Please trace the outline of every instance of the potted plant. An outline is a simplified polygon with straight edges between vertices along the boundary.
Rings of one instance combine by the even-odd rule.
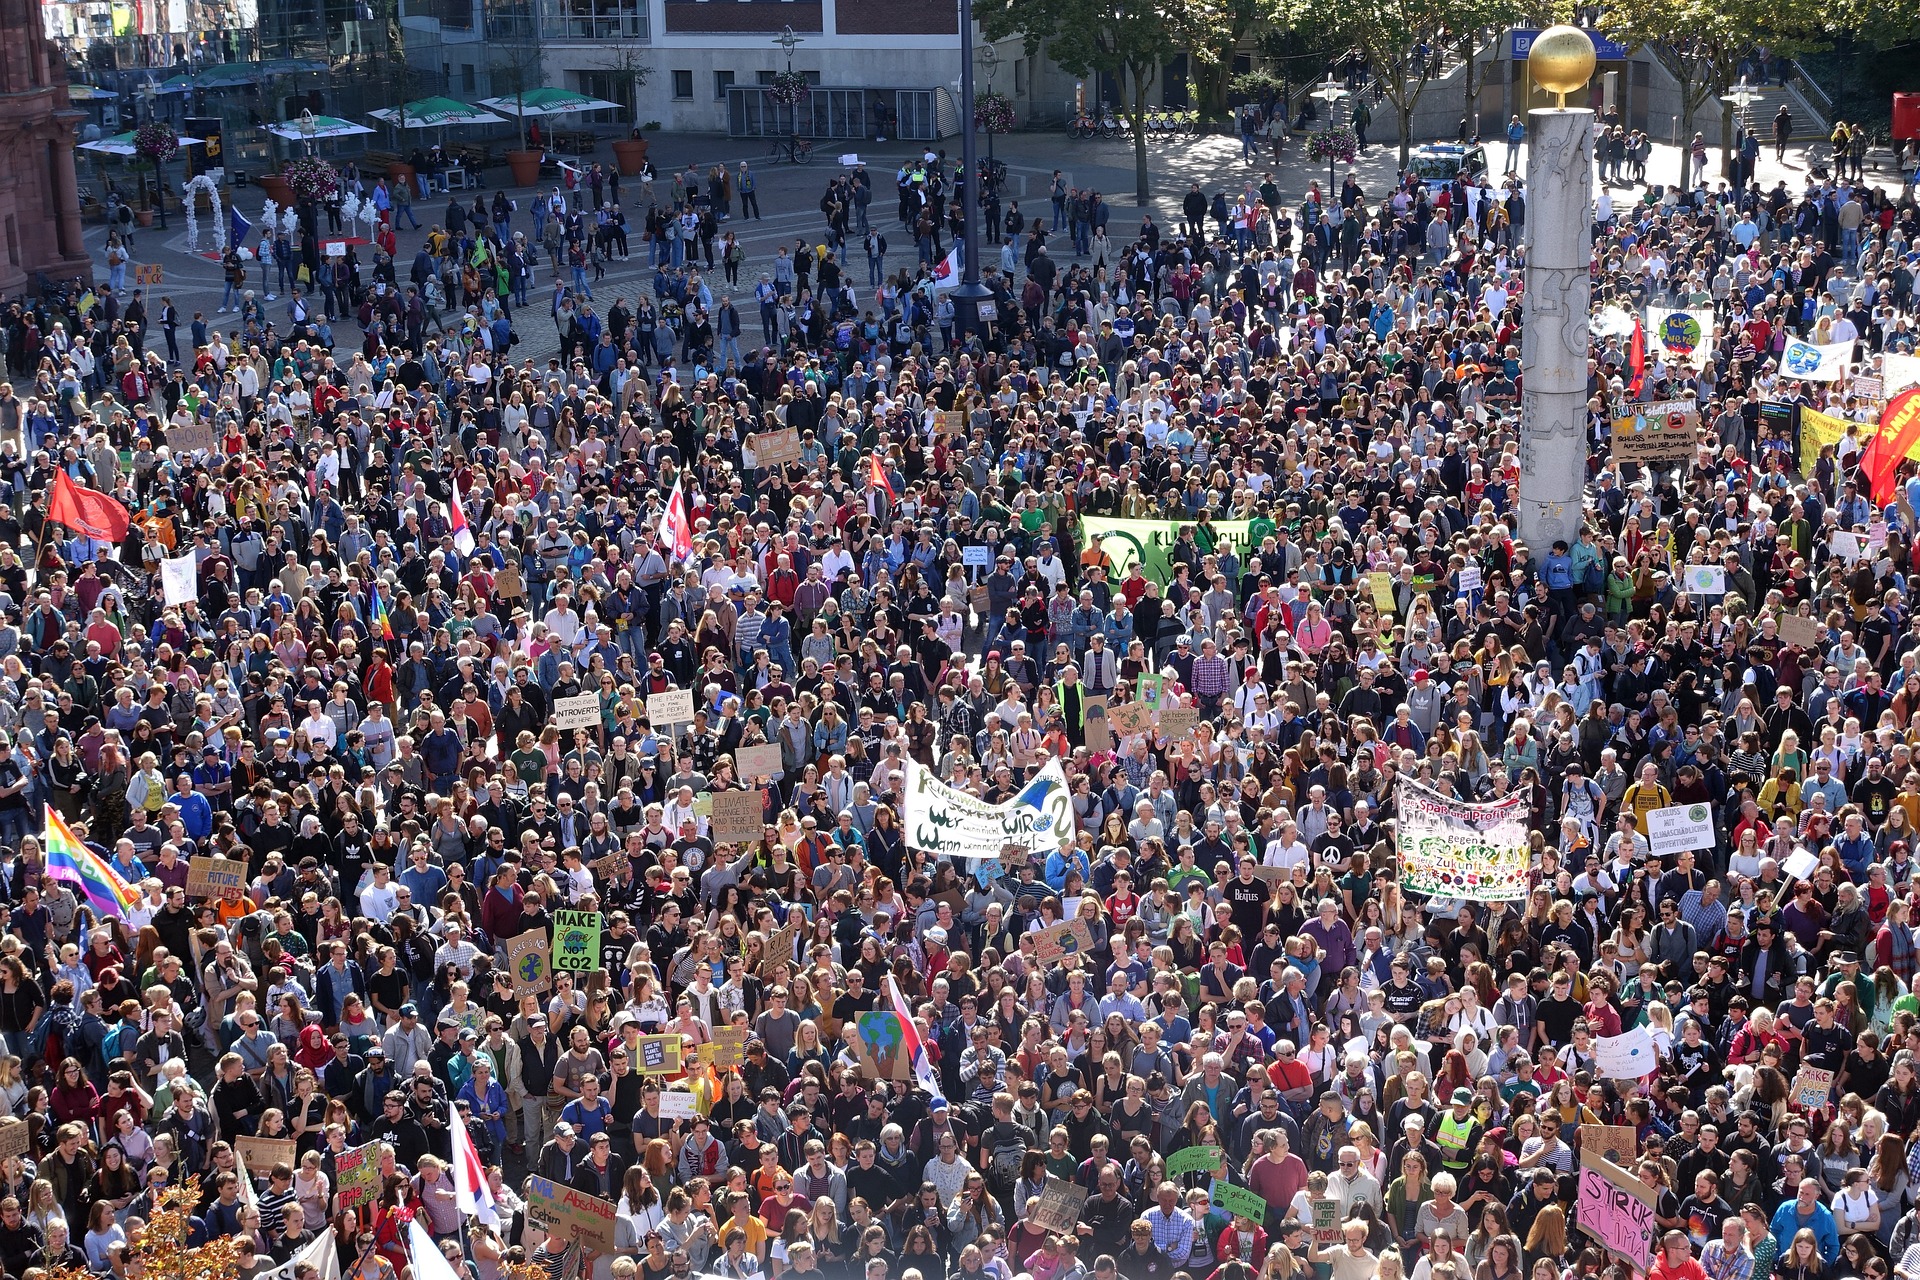
[[[1010,133],[1015,125],[1015,114],[1012,102],[1006,95],[992,91],[975,94],[975,126],[988,135]]]
[[[297,208],[301,209],[303,221],[310,221],[314,206],[332,195],[339,186],[339,174],[329,163],[316,157],[306,156],[295,160],[284,166],[281,176]]]
[[[154,210],[164,198],[164,182],[162,178],[162,165],[178,151],[178,136],[171,126],[151,121],[135,130],[133,142],[135,152],[152,164],[155,176],[155,185],[149,201],[136,214],[139,224],[144,227],[152,224]]]
[[[649,140],[639,135],[637,129],[631,137],[612,140],[611,147],[620,173],[624,178],[639,174],[645,162],[650,145]]]
[[[1358,141],[1356,132],[1348,127],[1343,126],[1310,135],[1307,148],[1308,157],[1315,161],[1327,160],[1342,163],[1353,163],[1358,155]]]
[[[768,99],[777,105],[786,106],[798,106],[810,93],[810,85],[803,74],[788,70],[776,74],[766,89]]]

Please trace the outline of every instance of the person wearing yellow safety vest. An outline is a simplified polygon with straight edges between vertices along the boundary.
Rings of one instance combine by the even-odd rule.
[[[1473,1092],[1466,1088],[1457,1088],[1451,1096],[1451,1107],[1440,1118],[1433,1132],[1433,1138],[1441,1153],[1443,1168],[1457,1177],[1464,1176],[1479,1145],[1482,1127],[1472,1114]]]

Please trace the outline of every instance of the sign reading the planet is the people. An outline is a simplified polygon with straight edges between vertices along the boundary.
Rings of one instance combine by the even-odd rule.
[[[647,712],[650,723],[656,727],[667,725],[691,723],[694,717],[694,696],[691,690],[681,689],[652,694],[647,696]]]
[[[544,930],[534,929],[509,939],[506,944],[507,964],[516,998],[544,993],[552,988],[552,968],[549,940]]]
[[[552,966],[558,972],[592,972],[601,968],[601,942],[602,918],[601,913],[567,909],[554,912],[554,939]]]
[[[904,1037],[899,1014],[890,1010],[867,1010],[856,1018],[850,1040],[862,1074],[874,1080],[907,1081],[913,1077],[911,1062],[904,1050]]]

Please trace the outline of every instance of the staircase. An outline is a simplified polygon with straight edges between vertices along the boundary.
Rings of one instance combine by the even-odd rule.
[[[1772,139],[1772,122],[1781,105],[1787,106],[1793,125],[1792,137],[1795,141],[1824,139],[1831,135],[1831,121],[1794,85],[1771,84],[1763,86],[1749,85],[1759,96],[1747,107],[1746,118],[1764,142]]]

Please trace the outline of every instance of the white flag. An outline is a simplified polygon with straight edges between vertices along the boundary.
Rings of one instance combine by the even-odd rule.
[[[1788,341],[1779,358],[1779,372],[1784,378],[1826,382],[1837,381],[1845,374],[1852,357],[1855,345],[1854,340],[1828,344],[1814,344],[1795,339]]]
[[[408,1251],[412,1259],[412,1273],[416,1280],[460,1280],[452,1267],[416,1217],[408,1223]]]
[[[162,579],[165,605],[170,606],[195,602],[197,598],[197,562],[193,552],[189,551],[181,556],[162,560]]]
[[[488,1182],[486,1168],[479,1158],[464,1124],[456,1122],[450,1126],[453,1140],[453,1171],[457,1206],[462,1214],[474,1216],[478,1221],[491,1225],[498,1223],[495,1201]]]
[[[936,291],[942,291],[956,287],[962,282],[963,274],[962,252],[957,243],[943,261],[935,266],[933,273],[933,286]]]

